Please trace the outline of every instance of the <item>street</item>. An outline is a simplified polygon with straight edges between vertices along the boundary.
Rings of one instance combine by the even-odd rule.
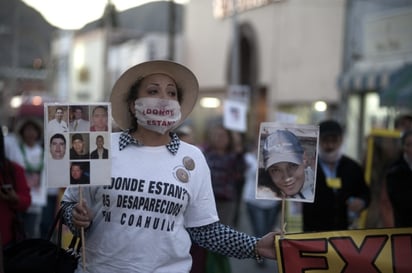
[[[232,269],[232,273],[252,273],[256,272],[261,273],[278,273],[277,267],[277,263],[274,261],[265,259],[264,266],[258,265],[254,259],[245,259],[241,260],[233,258],[230,259]],[[245,210],[245,207],[242,203],[239,222],[239,226],[237,229],[248,234],[251,234],[251,228],[247,214]]]

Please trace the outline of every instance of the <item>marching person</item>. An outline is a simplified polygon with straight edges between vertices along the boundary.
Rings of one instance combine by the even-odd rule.
[[[303,227],[304,231],[314,231],[345,230],[349,228],[353,228],[350,217],[358,217],[362,210],[368,207],[370,198],[370,193],[369,188],[365,181],[363,168],[359,163],[343,154],[342,146],[343,144],[343,128],[336,120],[324,120],[319,125],[319,145],[318,164],[316,176],[315,203],[303,203]]]
[[[385,176],[386,178],[386,183],[385,185],[392,208],[392,215],[394,219],[394,227],[412,227],[412,203],[410,199],[412,195],[412,130],[406,130],[401,137],[402,152],[398,159],[391,165]]]
[[[17,212],[25,212],[31,204],[30,188],[28,186],[23,167],[6,157],[3,133],[0,129],[0,219],[1,219],[0,223],[1,249],[14,243],[18,240],[25,237],[23,229],[17,230],[16,222],[18,217]],[[19,230],[22,234],[18,234]]]
[[[180,140],[173,131],[187,118],[196,103],[199,87],[195,75],[185,66],[169,61],[149,61],[135,66],[126,71],[115,84],[111,96],[113,119],[123,131],[112,134],[112,184],[107,186],[83,187],[83,202],[79,202],[79,187],[66,188],[62,203],[66,223],[73,232],[79,232],[79,228],[85,228],[86,271],[90,273],[101,272],[113,273],[150,272],[190,272],[192,261],[189,251],[192,241],[210,250],[238,258],[276,258],[274,244],[275,233],[272,232],[260,238],[247,235],[220,223],[217,213],[211,183],[210,171],[201,150],[194,146]],[[83,265],[78,265],[76,273],[84,272]]]

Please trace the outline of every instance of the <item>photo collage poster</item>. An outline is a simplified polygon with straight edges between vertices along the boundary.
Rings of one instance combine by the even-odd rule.
[[[46,103],[44,107],[45,149],[46,173],[48,187],[92,186],[95,185],[108,185],[111,181],[111,125],[110,121],[111,113],[111,107],[110,103],[77,104],[66,104]]]
[[[259,166],[256,181],[256,198],[261,199],[282,200],[282,199],[300,202],[314,202],[314,196],[316,184],[317,153],[319,134],[319,127],[314,125],[285,124],[274,122],[264,122],[260,124],[258,159]]]

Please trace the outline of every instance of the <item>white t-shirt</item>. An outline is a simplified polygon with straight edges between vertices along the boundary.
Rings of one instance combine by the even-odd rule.
[[[143,273],[154,272],[189,273],[191,266],[191,259],[190,252],[191,241],[185,227],[193,227],[206,225],[218,221],[210,177],[210,171],[202,152],[195,146],[182,142],[176,155],[171,154],[165,146],[153,147],[130,145],[119,152],[119,139],[120,133],[112,133],[112,186],[87,187],[83,188],[83,195],[85,200],[94,213],[93,224],[86,234],[86,269],[88,273],[126,273],[139,272]],[[78,187],[67,188],[64,197],[64,201],[77,201],[79,196]],[[83,272],[81,263],[76,272]]]

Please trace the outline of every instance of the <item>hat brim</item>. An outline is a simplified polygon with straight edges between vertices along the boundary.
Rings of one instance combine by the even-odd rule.
[[[178,127],[187,117],[192,112],[197,100],[199,89],[198,81],[195,75],[186,67],[180,64],[171,61],[163,60],[157,60],[155,61],[148,61],[134,66],[125,71],[116,82],[112,90],[110,101],[112,105],[112,115],[115,122],[123,131],[130,128],[132,118],[129,111],[129,105],[127,105],[127,97],[131,86],[139,79],[155,74],[165,74],[174,80],[178,88],[182,93],[182,100],[180,104],[181,110],[181,120],[175,124],[174,128]]]
[[[270,156],[266,163],[265,169],[267,170],[269,167],[277,163],[284,162],[290,162],[299,165],[303,163],[302,154],[292,153],[288,153],[290,154],[277,154]]]

